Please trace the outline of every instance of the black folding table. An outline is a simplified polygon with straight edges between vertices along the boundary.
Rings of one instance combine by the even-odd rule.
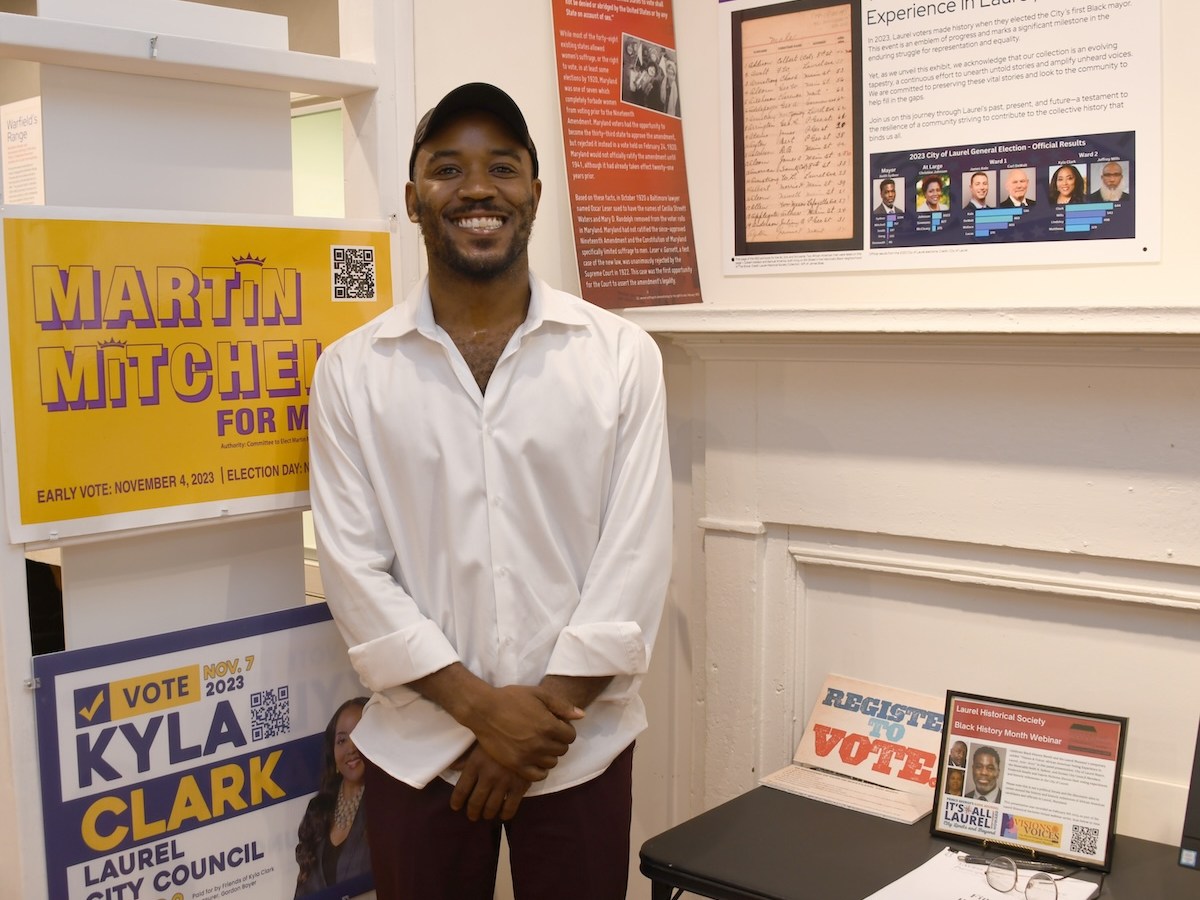
[[[909,826],[765,787],[759,787],[646,841],[641,848],[641,870],[652,882],[652,900],[671,900],[677,890],[716,900],[861,900],[925,862],[951,843],[930,836],[928,818]],[[1200,900],[1200,871],[1178,866],[1178,847],[1118,835],[1113,849],[1112,870],[1105,878],[1099,900]],[[1085,871],[1076,876],[1099,882],[1101,873]]]

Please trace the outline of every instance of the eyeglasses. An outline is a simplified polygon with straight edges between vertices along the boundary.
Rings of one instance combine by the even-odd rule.
[[[1004,855],[988,860],[985,875],[989,886],[1003,893],[1014,891],[1018,883],[1018,863],[1013,859]],[[1027,900],[1058,900],[1057,881],[1065,876],[1060,874],[1057,878],[1044,871],[1034,871],[1029,877],[1024,886],[1024,895]]]

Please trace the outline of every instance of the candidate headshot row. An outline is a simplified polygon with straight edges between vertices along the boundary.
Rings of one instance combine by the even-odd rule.
[[[1091,165],[1092,181],[1099,186],[1089,193],[1084,164],[1064,164],[1046,169],[1044,196],[1049,203],[1058,205],[1087,202],[1115,202],[1127,200],[1127,163],[1121,160]],[[1032,166],[1003,170],[977,170],[961,175],[962,205],[963,210],[1032,207],[1038,202],[1037,171]],[[926,174],[917,183],[913,201],[916,212],[948,211],[951,207],[951,177],[948,172]],[[904,214],[904,177],[877,179],[878,205],[873,208],[873,215]]]

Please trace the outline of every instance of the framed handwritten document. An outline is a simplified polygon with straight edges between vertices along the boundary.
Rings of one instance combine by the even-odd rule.
[[[797,0],[732,13],[735,251],[738,255],[862,249],[862,118],[860,5],[842,0]]]

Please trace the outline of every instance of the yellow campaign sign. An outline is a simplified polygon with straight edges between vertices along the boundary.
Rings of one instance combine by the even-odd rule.
[[[11,368],[12,434],[5,437],[10,539],[18,541],[306,504],[308,484],[307,440],[308,398],[315,362],[328,343],[391,307],[390,237],[385,230],[325,229],[8,216],[3,218],[5,312]]]

